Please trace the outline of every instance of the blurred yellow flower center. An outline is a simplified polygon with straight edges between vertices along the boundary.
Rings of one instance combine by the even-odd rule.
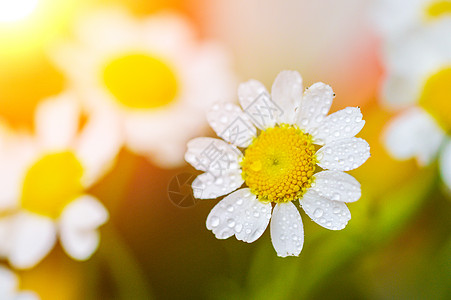
[[[436,19],[442,17],[446,15],[451,15],[451,1],[445,1],[447,0],[443,1],[435,1],[430,4],[425,10],[427,19]]]
[[[246,183],[254,194],[263,202],[289,202],[300,198],[311,185],[312,179],[316,164],[315,149],[310,135],[304,133],[299,129],[292,126],[283,124],[279,127],[270,128],[262,132],[245,151],[245,154],[241,164],[243,172],[242,175]]]
[[[83,192],[83,187],[81,183],[81,179],[83,172],[83,167],[72,152],[59,152],[51,154],[45,155],[35,163],[28,171],[24,180],[21,200],[21,204],[23,208],[31,212],[53,218],[58,218],[65,206],[77,197]]]
[[[451,67],[443,69],[429,77],[424,86],[420,99],[420,105],[436,118],[437,122],[449,133],[451,130]]]
[[[103,71],[103,79],[107,88],[113,95],[118,102],[127,107],[134,109],[150,109],[164,106],[172,102],[175,98],[177,91],[177,81],[175,75],[169,66],[157,58],[144,54],[131,54],[116,58],[108,63]]]

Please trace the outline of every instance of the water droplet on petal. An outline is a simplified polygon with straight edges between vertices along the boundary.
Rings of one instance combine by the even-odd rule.
[[[233,218],[232,220],[231,218],[227,220],[227,225],[231,228],[233,228],[235,226],[235,222]]]
[[[321,208],[317,208],[317,210],[316,208],[313,214],[315,218],[320,218],[323,214],[324,213],[322,209]]]
[[[219,224],[220,220],[217,216],[213,216],[210,220],[210,225],[213,227],[217,227]]]

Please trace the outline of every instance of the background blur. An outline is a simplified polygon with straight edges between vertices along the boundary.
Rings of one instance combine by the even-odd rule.
[[[306,87],[319,80],[331,85],[336,94],[332,112],[348,106],[360,106],[367,124],[359,135],[370,143],[372,156],[362,167],[352,173],[362,184],[362,199],[348,206],[353,216],[345,230],[334,232],[321,228],[302,213],[305,229],[305,243],[300,257],[278,258],[272,247],[268,231],[256,242],[247,244],[234,239],[218,240],[205,227],[206,216],[218,200],[204,200],[186,208],[175,205],[168,195],[171,180],[181,173],[198,174],[188,164],[172,169],[161,169],[144,158],[123,149],[113,170],[89,192],[101,199],[110,213],[110,221],[101,228],[101,242],[99,250],[86,262],[72,261],[58,246],[33,269],[17,272],[21,281],[21,289],[34,290],[44,299],[334,299],[451,299],[451,205],[441,184],[435,163],[420,170],[413,160],[401,162],[391,159],[380,143],[381,133],[387,121],[397,113],[384,110],[378,101],[380,82],[384,69],[380,62],[381,42],[368,20],[370,1],[354,0],[289,1],[261,0],[167,0],[111,0],[38,0],[38,5],[30,15],[18,21],[0,22],[0,116],[17,131],[33,131],[33,113],[38,103],[47,97],[62,92],[67,80],[51,62],[46,53],[48,45],[70,35],[72,25],[77,16],[91,10],[114,5],[124,6],[138,19],[163,10],[176,10],[192,22],[198,39],[212,38],[223,43],[233,55],[233,67],[240,82],[253,78],[261,81],[269,88],[278,72],[285,69],[298,70],[303,77]],[[204,135],[213,135],[206,125]],[[189,194],[189,189],[183,188],[181,194]]]

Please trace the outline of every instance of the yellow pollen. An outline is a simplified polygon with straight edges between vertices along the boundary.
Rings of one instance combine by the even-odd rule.
[[[23,208],[31,212],[53,218],[58,218],[65,206],[73,200],[82,194],[83,190],[81,179],[83,173],[83,169],[81,164],[72,152],[58,152],[43,156],[29,169],[25,177],[21,198],[21,204]]]
[[[279,127],[273,127],[262,132],[245,151],[244,157],[241,163],[243,179],[254,194],[258,196],[259,200],[263,202],[274,202],[279,203],[292,201],[300,198],[312,184],[312,178],[316,165],[315,148],[312,142],[312,137],[299,129],[290,125],[283,124]]]
[[[134,109],[150,109],[162,107],[169,104],[175,99],[177,92],[177,82],[175,74],[168,65],[159,59],[145,54],[131,54],[119,57],[109,62],[105,67],[103,71],[103,78],[105,86],[113,95],[116,101],[125,106]]]
[[[440,18],[440,17],[449,16],[451,15],[451,1],[447,0],[443,0],[445,1],[436,1],[432,2],[429,6],[426,7],[425,11],[426,19],[429,20],[434,20]]]
[[[419,101],[420,105],[430,113],[444,129],[445,131],[450,132],[451,128],[451,67],[447,67],[437,72],[428,78],[423,88]]]

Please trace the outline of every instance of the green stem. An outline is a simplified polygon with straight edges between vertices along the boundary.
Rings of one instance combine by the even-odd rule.
[[[111,223],[102,228],[102,246],[99,250],[99,256],[103,258],[106,261],[108,269],[117,289],[117,297],[114,298],[126,300],[133,299],[154,299],[149,284],[146,279],[145,275],[138,262],[135,258],[131,250],[117,232]]]

